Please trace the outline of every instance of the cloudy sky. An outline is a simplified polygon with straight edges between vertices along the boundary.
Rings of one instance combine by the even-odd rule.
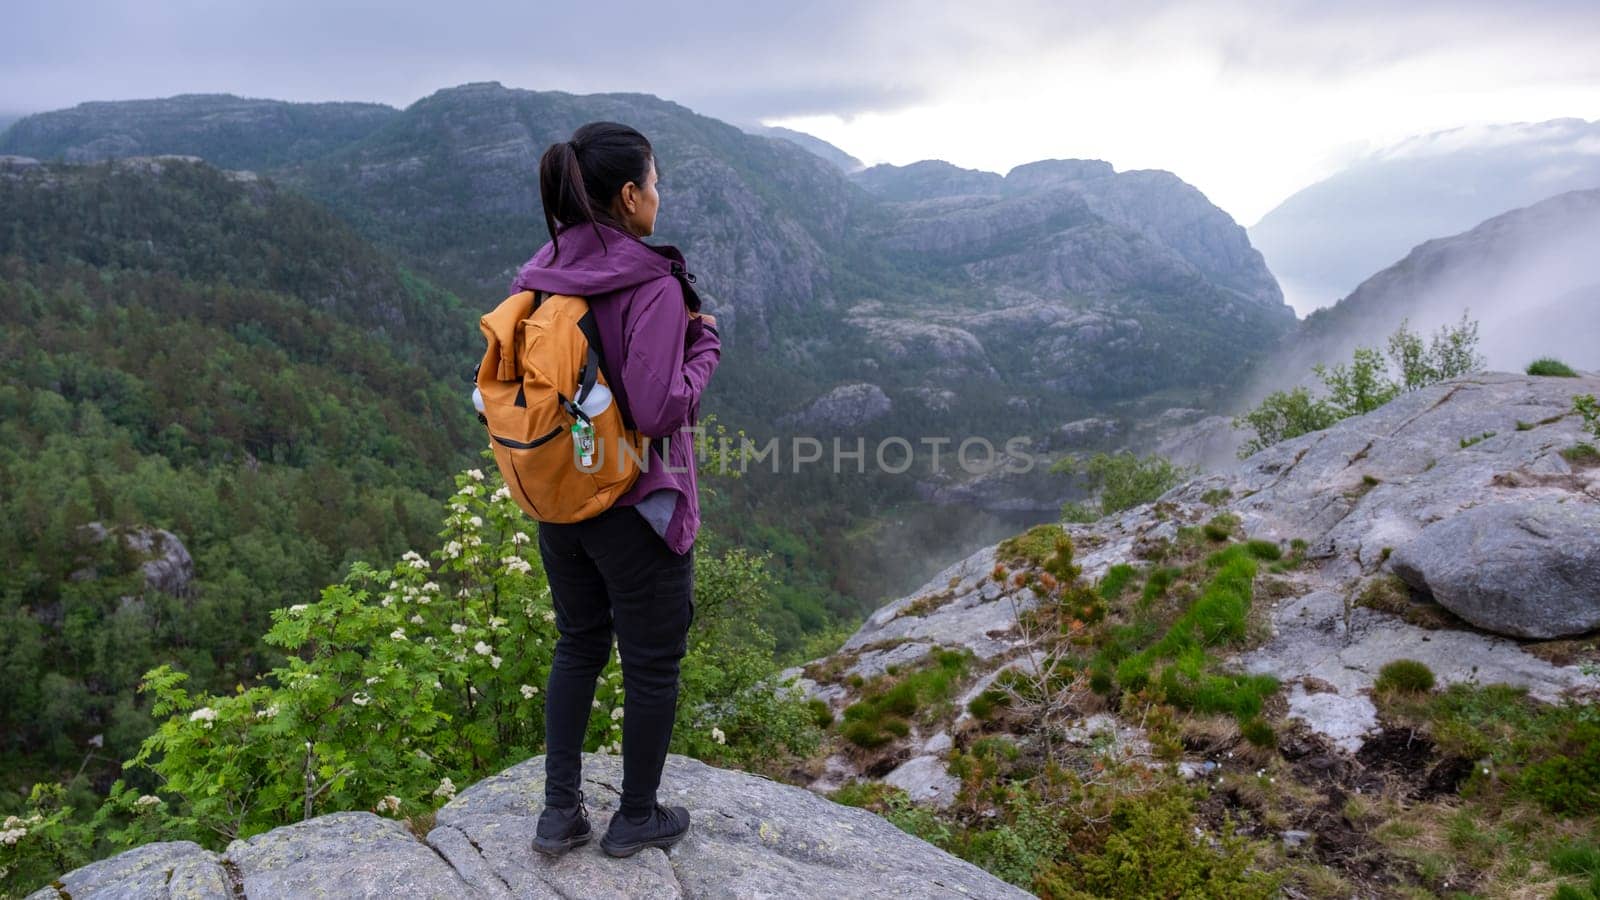
[[[25,0],[9,9],[0,42],[0,113],[56,108],[83,101],[218,92],[299,100],[370,99],[402,106],[441,87],[485,79],[531,89],[648,92],[735,123],[783,124],[817,134],[867,162],[906,163],[930,157],[1002,173],[1018,163],[1052,157],[1104,158],[1118,167],[1172,169],[1248,226],[1288,194],[1359,156],[1410,135],[1463,125],[1573,117],[1600,120],[1600,3],[1590,0],[1499,2],[1185,2],[1026,0],[920,3],[829,0],[779,5],[730,0],[683,4],[624,1],[562,4],[474,0],[404,4],[331,0],[84,0],[65,4]]]

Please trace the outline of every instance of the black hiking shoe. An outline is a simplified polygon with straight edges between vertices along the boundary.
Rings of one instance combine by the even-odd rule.
[[[540,815],[532,845],[534,850],[549,856],[558,856],[574,848],[588,843],[594,837],[588,819],[582,789],[578,793],[578,804],[572,807],[562,808],[546,806]]]
[[[683,806],[665,807],[657,803],[652,811],[642,822],[636,823],[628,820],[619,809],[611,818],[606,834],[601,838],[600,844],[605,853],[614,857],[630,856],[647,847],[656,847],[665,850],[679,841],[687,832],[690,826],[689,811]]]

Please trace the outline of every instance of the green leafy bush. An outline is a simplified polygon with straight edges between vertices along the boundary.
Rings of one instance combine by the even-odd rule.
[[[1583,420],[1584,428],[1599,441],[1600,439],[1600,401],[1593,395],[1581,395],[1573,397],[1573,407]]]
[[[1140,457],[1126,450],[1114,454],[1098,453],[1084,461],[1068,455],[1052,465],[1050,472],[1082,476],[1085,489],[1098,497],[1098,516],[1105,516],[1154,500],[1198,471],[1198,467],[1177,466],[1164,457],[1154,454]],[[1083,506],[1074,511],[1081,517]]]

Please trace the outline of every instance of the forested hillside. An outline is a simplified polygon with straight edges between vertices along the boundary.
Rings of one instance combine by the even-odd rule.
[[[476,440],[460,361],[476,344],[460,301],[391,263],[318,206],[260,180],[235,177],[198,163],[137,161],[88,167],[6,166],[0,172],[0,400],[0,751],[6,788],[87,761],[87,773],[112,775],[153,726],[134,689],[143,671],[160,662],[177,662],[204,684],[221,690],[268,668],[274,656],[260,642],[270,611],[313,596],[353,559],[402,552],[432,536],[436,501]],[[181,539],[193,570],[169,547],[163,578],[146,577],[145,563],[162,559],[160,547],[139,549],[154,528]]]

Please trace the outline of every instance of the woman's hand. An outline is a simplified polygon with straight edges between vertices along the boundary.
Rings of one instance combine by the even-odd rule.
[[[690,314],[691,318],[700,319],[705,325],[716,326],[716,321],[714,315],[695,312]]]

